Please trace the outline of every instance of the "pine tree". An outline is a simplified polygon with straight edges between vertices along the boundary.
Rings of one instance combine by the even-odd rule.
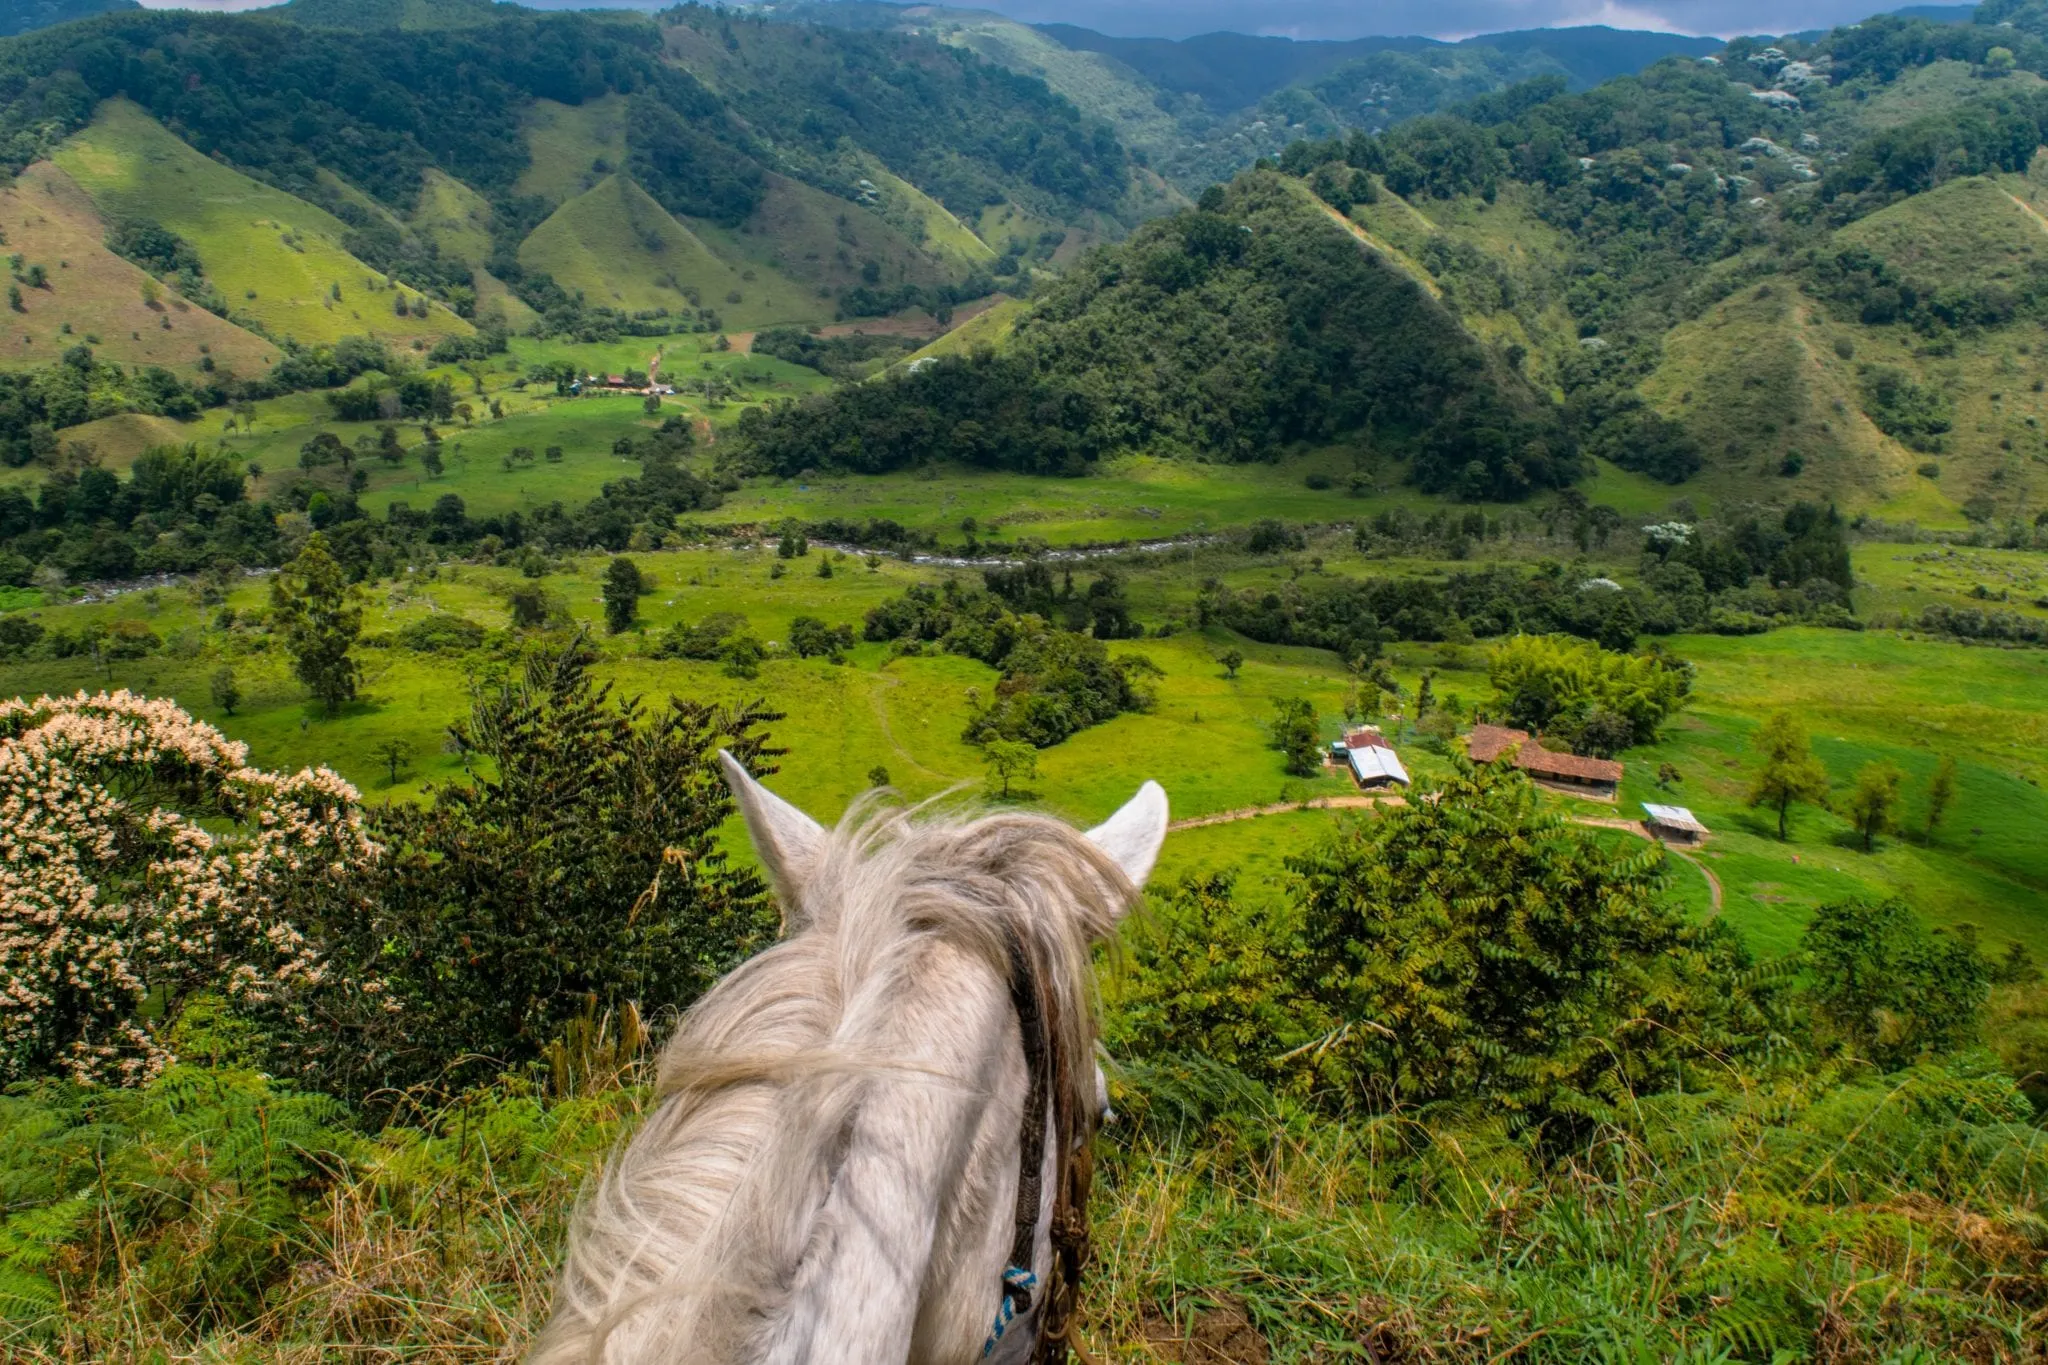
[[[272,584],[272,601],[297,678],[307,685],[331,717],[344,701],[355,699],[359,669],[349,653],[361,628],[360,591],[347,582],[341,568],[328,551],[325,537],[316,531],[293,563],[282,568]]]

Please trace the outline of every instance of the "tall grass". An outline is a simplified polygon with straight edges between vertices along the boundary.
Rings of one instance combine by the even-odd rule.
[[[2010,1081],[1986,1063],[1965,1059],[1899,1073],[1733,1078],[1724,1090],[1653,1097],[1564,1157],[1540,1161],[1501,1124],[1474,1110],[1409,1111],[1346,1124],[1317,1123],[1209,1066],[1159,1062],[1125,1078],[1117,1103],[1129,1115],[1105,1135],[1085,1331],[1097,1357],[1123,1361],[1191,1359],[1172,1339],[1217,1311],[1243,1311],[1276,1360],[2036,1360],[2048,1318],[2048,1141]],[[467,1361],[512,1359],[545,1315],[555,1261],[580,1184],[644,1107],[622,1027],[594,1026],[546,1076],[463,1094],[371,1137],[352,1130],[332,1101],[282,1091],[250,1072],[183,1067],[146,1092],[108,1095],[54,1088],[0,1098],[0,1356],[27,1362],[115,1359]]]

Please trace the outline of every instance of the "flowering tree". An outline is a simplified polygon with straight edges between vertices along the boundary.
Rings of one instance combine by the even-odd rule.
[[[173,1061],[166,1038],[185,1002],[198,990],[217,991],[240,1009],[303,1023],[305,1003],[326,976],[319,954],[299,926],[344,910],[380,851],[364,830],[354,788],[324,767],[286,776],[247,767],[247,749],[174,705],[122,692],[0,701],[0,1083],[59,1070],[84,1083],[136,1085]],[[348,983],[375,996],[379,983]]]

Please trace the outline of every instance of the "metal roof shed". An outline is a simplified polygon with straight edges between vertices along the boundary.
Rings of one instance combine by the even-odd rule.
[[[1379,745],[1362,745],[1348,749],[1347,757],[1361,787],[1371,787],[1394,783],[1408,786],[1412,780],[1393,749]]]
[[[1698,843],[1709,831],[1688,808],[1650,803],[1643,803],[1647,818],[1644,823],[1652,835],[1687,843]]]

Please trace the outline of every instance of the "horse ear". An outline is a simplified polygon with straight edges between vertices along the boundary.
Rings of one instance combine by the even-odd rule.
[[[812,871],[817,853],[825,838],[825,831],[815,820],[762,786],[729,751],[719,750],[719,758],[729,785],[789,922],[793,925],[801,913],[801,892]]]
[[[1154,866],[1168,827],[1168,801],[1163,789],[1154,781],[1147,781],[1129,801],[1106,821],[1088,832],[1087,837],[1117,862],[1134,886],[1142,888]]]

